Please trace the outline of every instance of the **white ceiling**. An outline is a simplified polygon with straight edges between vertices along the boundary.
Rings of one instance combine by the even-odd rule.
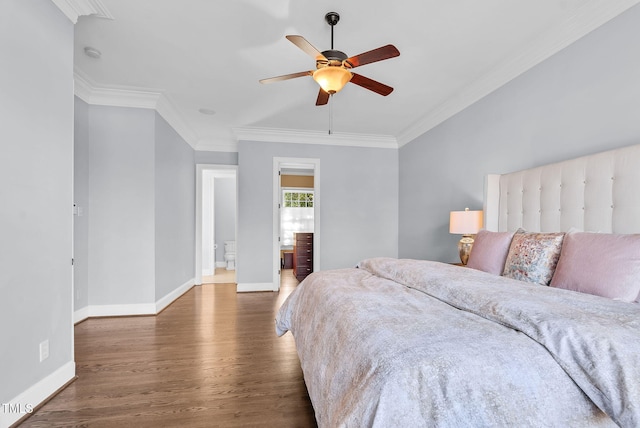
[[[69,16],[80,15],[75,27],[75,64],[76,94],[88,103],[155,108],[196,150],[234,150],[237,139],[398,147],[403,145],[640,1],[636,0],[414,0],[395,1],[375,0],[328,1],[288,0],[52,0]],[[328,106],[315,107],[318,86],[310,76],[262,86],[258,79],[315,69],[314,60],[284,38],[286,34],[300,34],[321,51],[330,48],[330,27],[323,18],[328,11],[339,12],[341,19],[334,29],[334,47],[350,56],[391,43],[400,50],[399,57],[359,67],[356,72],[396,88],[387,98],[350,83],[332,98]],[[83,53],[87,45],[102,52],[100,59],[90,58]],[[202,115],[201,108],[215,110],[215,115]],[[333,135],[328,135],[331,114]]]

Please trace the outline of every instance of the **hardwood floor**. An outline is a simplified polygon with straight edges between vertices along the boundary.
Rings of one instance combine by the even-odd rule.
[[[312,427],[316,425],[291,333],[278,339],[274,330],[274,319],[277,309],[297,283],[289,270],[279,293],[267,292],[236,294],[234,284],[212,284],[194,287],[157,316],[88,319],[75,327],[76,362],[78,379],[24,421],[19,427],[241,427],[249,426],[282,427]]]
[[[236,270],[227,270],[224,268],[215,268],[215,275],[202,276],[202,283],[205,284],[228,283],[236,283]]]

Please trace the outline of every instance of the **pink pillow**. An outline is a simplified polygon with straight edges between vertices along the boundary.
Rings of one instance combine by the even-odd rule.
[[[503,271],[506,259],[514,232],[493,232],[485,230],[480,230],[477,235],[468,260],[467,267],[472,268],[497,275],[501,275]]]
[[[638,301],[640,297],[640,234],[623,235],[582,232],[575,232],[566,234],[556,270],[550,285],[555,287],[597,295],[614,299],[630,302]]]

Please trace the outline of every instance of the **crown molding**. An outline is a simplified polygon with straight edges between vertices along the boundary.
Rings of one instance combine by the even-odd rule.
[[[130,88],[99,86],[80,70],[74,67],[74,94],[89,104],[98,105],[155,109],[162,94],[162,91],[142,88]]]
[[[74,72],[74,92],[76,96],[91,105],[153,109],[168,122],[171,127],[192,147],[196,150],[197,138],[195,134],[186,123],[174,105],[161,90],[155,90],[144,88],[123,88],[99,86],[80,70],[75,67]]]
[[[86,16],[91,15],[102,18],[110,19],[114,19],[111,14],[104,5],[101,0],[53,0],[51,1],[75,24],[80,16]]]
[[[504,61],[485,75],[460,91],[457,96],[450,98],[430,112],[424,117],[400,133],[397,137],[399,147],[405,145],[443,122],[553,55],[625,11],[640,2],[640,0],[624,0],[613,2],[602,0],[588,2],[581,6],[571,18],[552,29],[546,32],[527,47],[520,50],[518,54]]]
[[[398,145],[395,137],[391,136],[343,133],[334,133],[330,134],[318,131],[310,131],[283,129],[247,127],[233,129],[236,136],[237,140],[267,142],[328,145],[377,148],[390,148],[397,149]]]

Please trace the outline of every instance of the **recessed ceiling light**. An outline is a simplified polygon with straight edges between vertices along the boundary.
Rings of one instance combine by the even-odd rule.
[[[214,110],[207,108],[201,108],[198,110],[201,114],[206,115],[214,115],[216,112]]]
[[[101,56],[101,52],[98,50],[92,47],[87,46],[84,49],[85,54],[90,57],[95,59],[99,59]]]

